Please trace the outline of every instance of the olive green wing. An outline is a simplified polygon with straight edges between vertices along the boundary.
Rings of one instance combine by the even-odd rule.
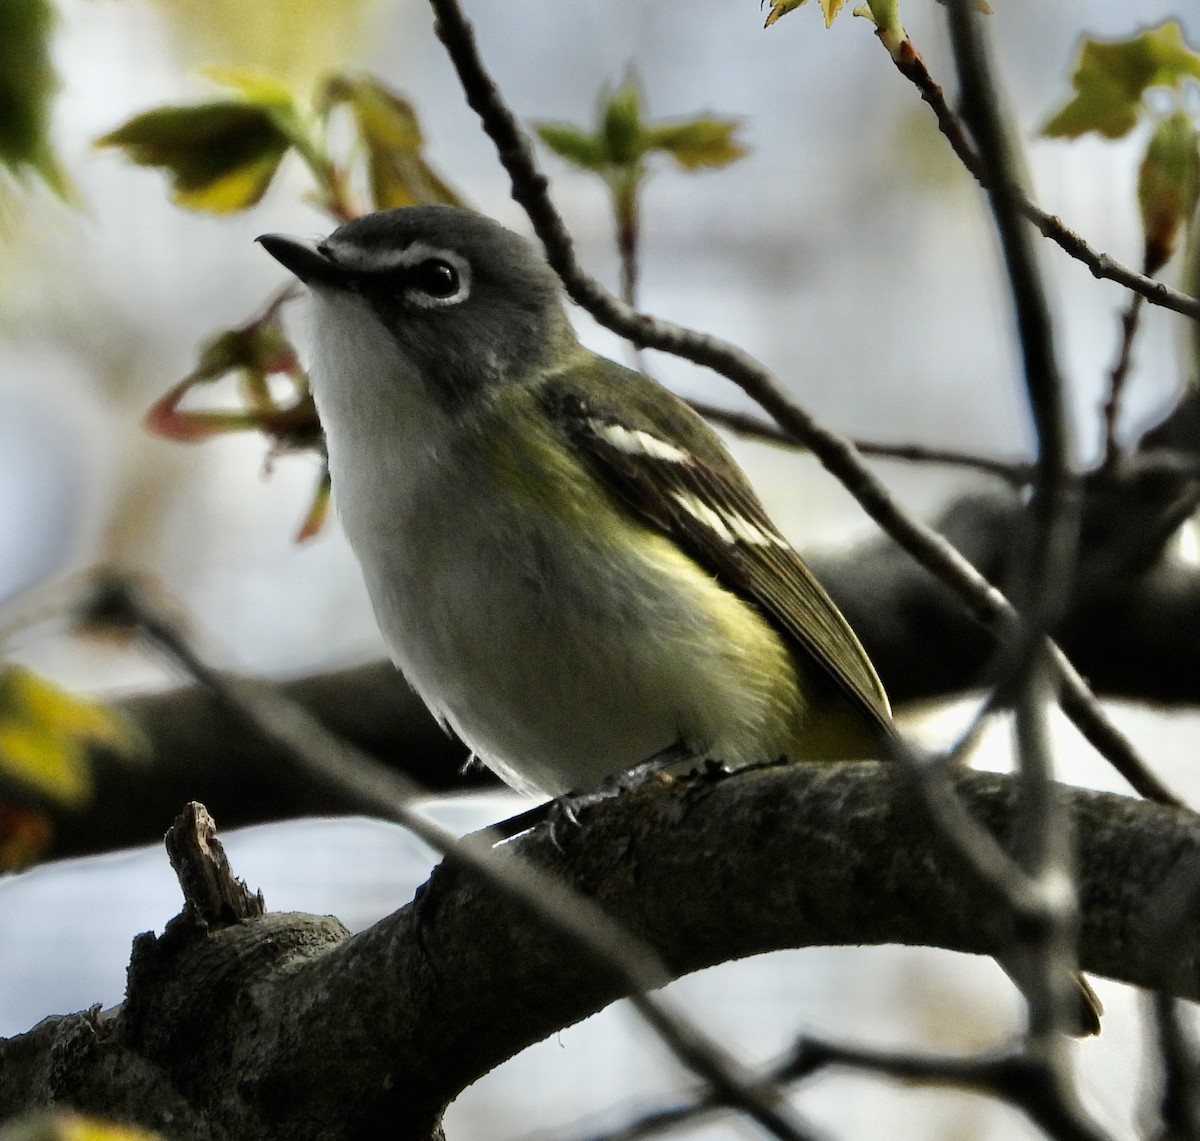
[[[665,532],[730,590],[758,607],[788,641],[819,665],[851,702],[886,732],[892,729],[889,705],[882,684],[855,634],[808,567],[772,523],[747,480],[712,429],[684,403],[646,377],[595,355],[545,379],[541,392],[544,409],[630,507]]]

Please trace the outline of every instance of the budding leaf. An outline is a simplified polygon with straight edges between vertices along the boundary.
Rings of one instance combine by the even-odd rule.
[[[295,139],[286,121],[292,106],[224,100],[189,106],[163,107],[139,115],[96,141],[98,146],[121,148],[135,164],[163,169],[171,177],[174,200],[179,206],[205,212],[228,213],[246,209],[259,201],[275,175],[282,158]]]
[[[770,0],[770,8],[763,27],[769,27],[781,18],[804,4],[808,0]],[[830,19],[827,14],[827,21]]]
[[[613,166],[630,166],[642,157],[646,148],[643,136],[642,103],[640,87],[632,73],[625,81],[608,99],[603,109],[600,137],[603,141],[609,161]]]
[[[284,291],[260,316],[242,326],[221,331],[202,346],[196,369],[152,404],[145,417],[145,425],[151,432],[177,442],[197,443],[234,432],[258,431],[269,440],[267,471],[274,456],[283,452],[316,451],[322,460],[322,475],[297,540],[309,539],[321,529],[329,512],[329,478],[323,436],[307,378],[282,323],[280,308],[293,292]],[[182,403],[192,390],[232,374],[236,376],[241,405],[234,408],[182,408]],[[288,379],[292,391],[280,400],[269,381],[271,377]]]
[[[1179,88],[1186,78],[1200,79],[1200,55],[1190,49],[1184,40],[1179,24],[1169,21],[1134,38],[1114,43],[1085,39],[1072,80],[1076,95],[1042,127],[1042,134],[1051,137],[1075,138],[1092,130],[1109,139],[1120,138],[1134,128],[1144,110],[1142,99],[1147,90],[1154,87]]]
[[[197,367],[151,406],[144,423],[155,434],[180,442],[194,443],[233,432],[258,431],[266,435],[276,448],[297,449],[309,447],[320,440],[320,427],[300,362],[282,324],[280,309],[286,293],[260,316],[245,325],[219,332],[201,347]],[[236,375],[244,408],[183,410],[181,403],[192,389],[215,381],[231,373]],[[285,404],[277,401],[267,380],[272,375],[286,376],[299,394],[296,399]]]
[[[665,152],[686,169],[718,168],[726,166],[748,154],[747,149],[734,138],[740,124],[730,120],[698,119],[689,122],[651,127],[646,130],[645,137],[649,149]]]
[[[1145,272],[1152,275],[1172,257],[1180,228],[1187,225],[1195,212],[1200,191],[1200,139],[1195,125],[1186,113],[1177,112],[1158,124],[1151,139],[1139,171],[1138,196],[1142,219],[1145,244]]]
[[[745,155],[748,150],[735,137],[740,125],[736,121],[704,117],[676,122],[647,122],[643,116],[643,101],[636,75],[631,74],[616,91],[602,99],[598,127],[595,133],[565,124],[543,124],[536,127],[537,133],[550,149],[577,167],[597,173],[614,183],[639,181],[645,174],[644,161],[647,156],[656,153],[666,154],[687,171],[725,167]]]
[[[542,124],[535,128],[538,135],[551,150],[574,165],[587,170],[602,171],[608,163],[608,153],[603,138],[564,124]]]
[[[325,111],[342,104],[349,106],[366,153],[367,171],[374,206],[378,209],[424,204],[463,205],[463,200],[437,173],[424,157],[425,141],[415,111],[410,103],[372,77],[338,74],[328,80],[318,102]]]

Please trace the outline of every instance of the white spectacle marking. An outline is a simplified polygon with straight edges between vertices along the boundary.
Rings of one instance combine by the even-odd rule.
[[[444,261],[456,271],[459,283],[456,292],[446,297],[433,296],[414,285],[405,291],[406,298],[420,307],[430,309],[460,304],[470,296],[472,281],[471,263],[457,251],[435,246],[425,241],[417,240],[401,248],[368,248],[331,238],[328,245],[338,265],[349,270],[371,274],[385,274],[414,268],[427,260]]]
[[[630,455],[641,455],[654,459],[675,463],[690,463],[690,457],[687,452],[642,430],[628,428],[618,423],[591,420],[588,425],[605,441],[623,453]]]
[[[692,517],[703,524],[725,543],[732,544],[738,542],[757,547],[774,546],[786,549],[791,545],[783,537],[772,531],[765,530],[738,514],[720,511],[693,494],[677,491],[671,494],[671,498]]]

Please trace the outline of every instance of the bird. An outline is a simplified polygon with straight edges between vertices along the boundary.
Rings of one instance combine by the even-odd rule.
[[[311,388],[325,436],[337,514],[362,569],[378,622],[396,665],[440,722],[454,730],[476,757],[517,790],[556,796],[585,788],[675,748],[735,767],[769,759],[832,760],[877,756],[892,727],[888,697],[863,647],[812,572],[767,515],[749,482],[716,433],[688,405],[656,381],[585,349],[574,334],[558,278],[533,244],[480,213],[452,206],[415,206],[363,214],[318,242],[272,233],[257,241],[311,290]]]
[[[311,291],[311,390],[325,435],[335,507],[358,561],[391,658],[437,719],[505,782],[521,792],[564,797],[660,757],[707,758],[731,768],[778,760],[821,763],[888,756],[896,732],[886,692],[862,644],[814,574],[767,514],[749,480],[713,429],[681,399],[649,377],[589,351],[576,337],[558,278],[535,245],[484,215],[462,207],[431,205],[386,209],[347,221],[321,240],[271,233],[256,240]],[[1083,977],[1079,975],[1079,1033],[1098,1033],[1100,1004]]]

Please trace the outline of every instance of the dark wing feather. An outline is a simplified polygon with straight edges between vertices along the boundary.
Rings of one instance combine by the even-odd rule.
[[[851,702],[882,728],[891,732],[890,710],[881,682],[853,631],[802,559],[777,531],[742,472],[713,431],[690,408],[645,377],[597,356],[548,379],[542,392],[545,410],[631,508],[673,537],[680,546],[735,593],[757,606],[786,639],[819,665]]]

